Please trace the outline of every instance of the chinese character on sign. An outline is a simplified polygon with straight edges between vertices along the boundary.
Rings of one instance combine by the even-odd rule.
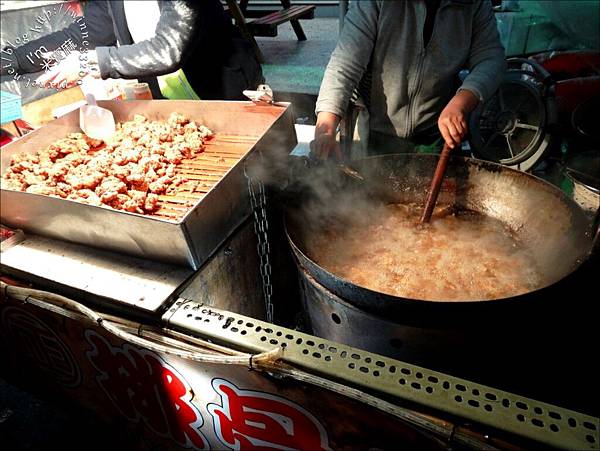
[[[262,392],[247,390],[241,390],[231,383],[223,379],[214,379],[212,384],[214,389],[221,398],[221,405],[215,404],[208,404],[208,410],[213,418],[216,434],[220,441],[226,446],[234,450],[264,449],[285,449],[329,450],[327,435],[323,427],[313,415],[295,403],[278,396]]]
[[[128,419],[135,422],[143,421],[147,426],[160,436],[170,438],[182,446],[201,450],[208,449],[208,442],[200,431],[203,421],[201,414],[191,402],[193,394],[190,386],[176,370],[164,361],[155,353],[126,344],[121,347],[114,347],[96,332],[87,330],[85,334],[87,340],[93,348],[85,354],[97,371],[96,381],[118,410]]]

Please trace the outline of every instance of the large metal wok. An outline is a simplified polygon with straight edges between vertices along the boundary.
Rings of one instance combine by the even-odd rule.
[[[459,209],[471,210],[501,221],[513,231],[517,238],[533,251],[536,260],[545,276],[541,289],[552,285],[574,271],[586,258],[591,249],[592,237],[590,221],[578,205],[557,188],[539,178],[492,163],[471,159],[453,157],[449,165],[439,202],[451,203]],[[414,202],[423,204],[437,160],[437,156],[420,154],[400,154],[368,158],[352,164],[367,180],[363,183],[349,182],[341,175],[329,174],[326,184],[313,179],[308,185],[308,198],[290,214],[288,221],[288,238],[298,262],[317,281],[348,302],[367,311],[388,315],[401,311],[405,313],[407,308],[439,310],[449,304],[452,310],[468,309],[479,303],[494,304],[518,299],[509,298],[505,299],[445,303],[402,298],[364,288],[341,278],[318,265],[306,251],[305,241],[309,234],[337,215],[336,205],[357,205],[355,215],[361,215],[360,205],[370,200],[403,203]]]
[[[503,299],[460,302],[445,302],[408,299],[374,291],[341,278],[316,263],[318,256],[308,254],[306,240],[328,221],[342,214],[344,220],[352,220],[352,215],[360,215],[363,202],[424,202],[437,160],[437,156],[420,154],[398,154],[370,158],[352,163],[365,178],[365,183],[357,183],[339,172],[320,169],[306,177],[301,200],[287,215],[286,224],[288,239],[298,266],[302,296],[309,328],[316,335],[394,357],[459,373],[475,363],[479,372],[484,357],[493,357],[538,341],[542,336],[546,342],[557,330],[547,322],[551,310],[564,309],[566,297],[570,299],[569,308],[573,308],[577,298],[574,289],[587,290],[579,285],[582,266],[591,252],[592,243],[591,222],[580,207],[556,187],[536,177],[489,162],[455,157],[451,159],[438,202],[449,203],[502,221],[531,249],[545,276],[543,285],[531,292]]]

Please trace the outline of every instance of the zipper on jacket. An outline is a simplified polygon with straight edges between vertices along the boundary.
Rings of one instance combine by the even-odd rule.
[[[413,117],[413,105],[421,86],[421,72],[423,64],[425,57],[425,52],[420,52],[415,76],[416,78],[416,85],[413,91],[409,96],[408,111],[408,116],[406,130],[406,137],[409,138],[412,134],[414,130]]]
[[[422,44],[416,71],[417,83],[413,92],[409,96],[409,107],[407,117],[406,137],[409,137],[414,132],[415,126],[413,123],[413,103],[417,97],[422,84],[421,72],[427,53],[427,49],[430,47],[435,36],[436,30],[439,26],[440,15],[440,11],[451,3],[452,0],[447,2],[441,1],[435,14],[433,29],[428,43],[426,46],[421,35]],[[465,2],[466,3],[472,2],[472,0],[457,0],[457,3]]]

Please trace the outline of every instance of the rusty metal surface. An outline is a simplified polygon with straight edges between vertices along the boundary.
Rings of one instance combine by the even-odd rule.
[[[1,253],[0,272],[22,280],[34,282],[41,288],[80,299],[87,304],[98,302],[105,306],[109,304],[129,313],[133,311],[159,313],[176,299],[176,293],[222,309],[230,309],[261,319],[265,317],[265,311],[253,223],[249,218],[238,230],[229,237],[198,271],[187,268],[124,255],[27,233],[25,241]]]
[[[257,241],[253,222],[249,219],[227,240],[209,260],[192,278],[178,296],[194,299],[207,305],[223,309],[236,311],[240,313],[260,319],[265,319],[265,306],[261,281],[259,256],[256,250]]]
[[[192,159],[184,160],[177,173],[199,182],[193,190],[174,196],[161,196],[161,208],[158,215],[142,215],[40,195],[1,189],[2,215],[2,223],[37,234],[170,263],[198,268],[215,250],[250,214],[244,175],[245,166],[261,163],[255,154],[271,160],[287,155],[296,143],[290,106],[255,105],[249,102],[200,101],[153,101],[113,101],[99,102],[100,106],[111,109],[117,122],[131,120],[135,114],[143,114],[150,120],[166,120],[171,112],[178,112],[210,128],[217,135],[206,147],[205,151]],[[34,153],[72,132],[79,131],[77,110],[4,147],[1,162],[1,173],[7,169],[12,155],[18,153]]]
[[[28,234],[23,242],[1,253],[1,272],[29,282],[35,281],[39,286],[83,299],[101,301],[105,306],[109,303],[145,312],[156,312],[193,273],[192,269],[108,252],[78,244]]]

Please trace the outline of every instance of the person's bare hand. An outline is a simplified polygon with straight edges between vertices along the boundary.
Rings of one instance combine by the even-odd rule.
[[[321,160],[325,160],[330,159],[331,155],[335,155],[341,159],[341,149],[339,144],[337,141],[335,136],[328,134],[323,134],[319,135],[315,135],[315,139],[310,143],[310,148],[312,153],[316,158]]]
[[[310,144],[311,151],[316,158],[323,160],[329,159],[334,154],[341,160],[341,148],[336,138],[337,132],[337,127],[340,121],[339,116],[328,112],[318,112],[317,121],[315,129],[315,138]]]
[[[438,126],[442,136],[447,145],[451,148],[453,148],[459,145],[466,134],[468,129],[465,118],[465,112],[455,105],[449,103],[444,109],[441,114],[438,121]]]
[[[476,96],[471,91],[465,90],[461,90],[451,99],[442,112],[438,120],[438,127],[443,138],[447,145],[452,149],[459,145],[468,132],[468,128],[466,120],[466,114],[473,110],[477,106],[478,100]]]

